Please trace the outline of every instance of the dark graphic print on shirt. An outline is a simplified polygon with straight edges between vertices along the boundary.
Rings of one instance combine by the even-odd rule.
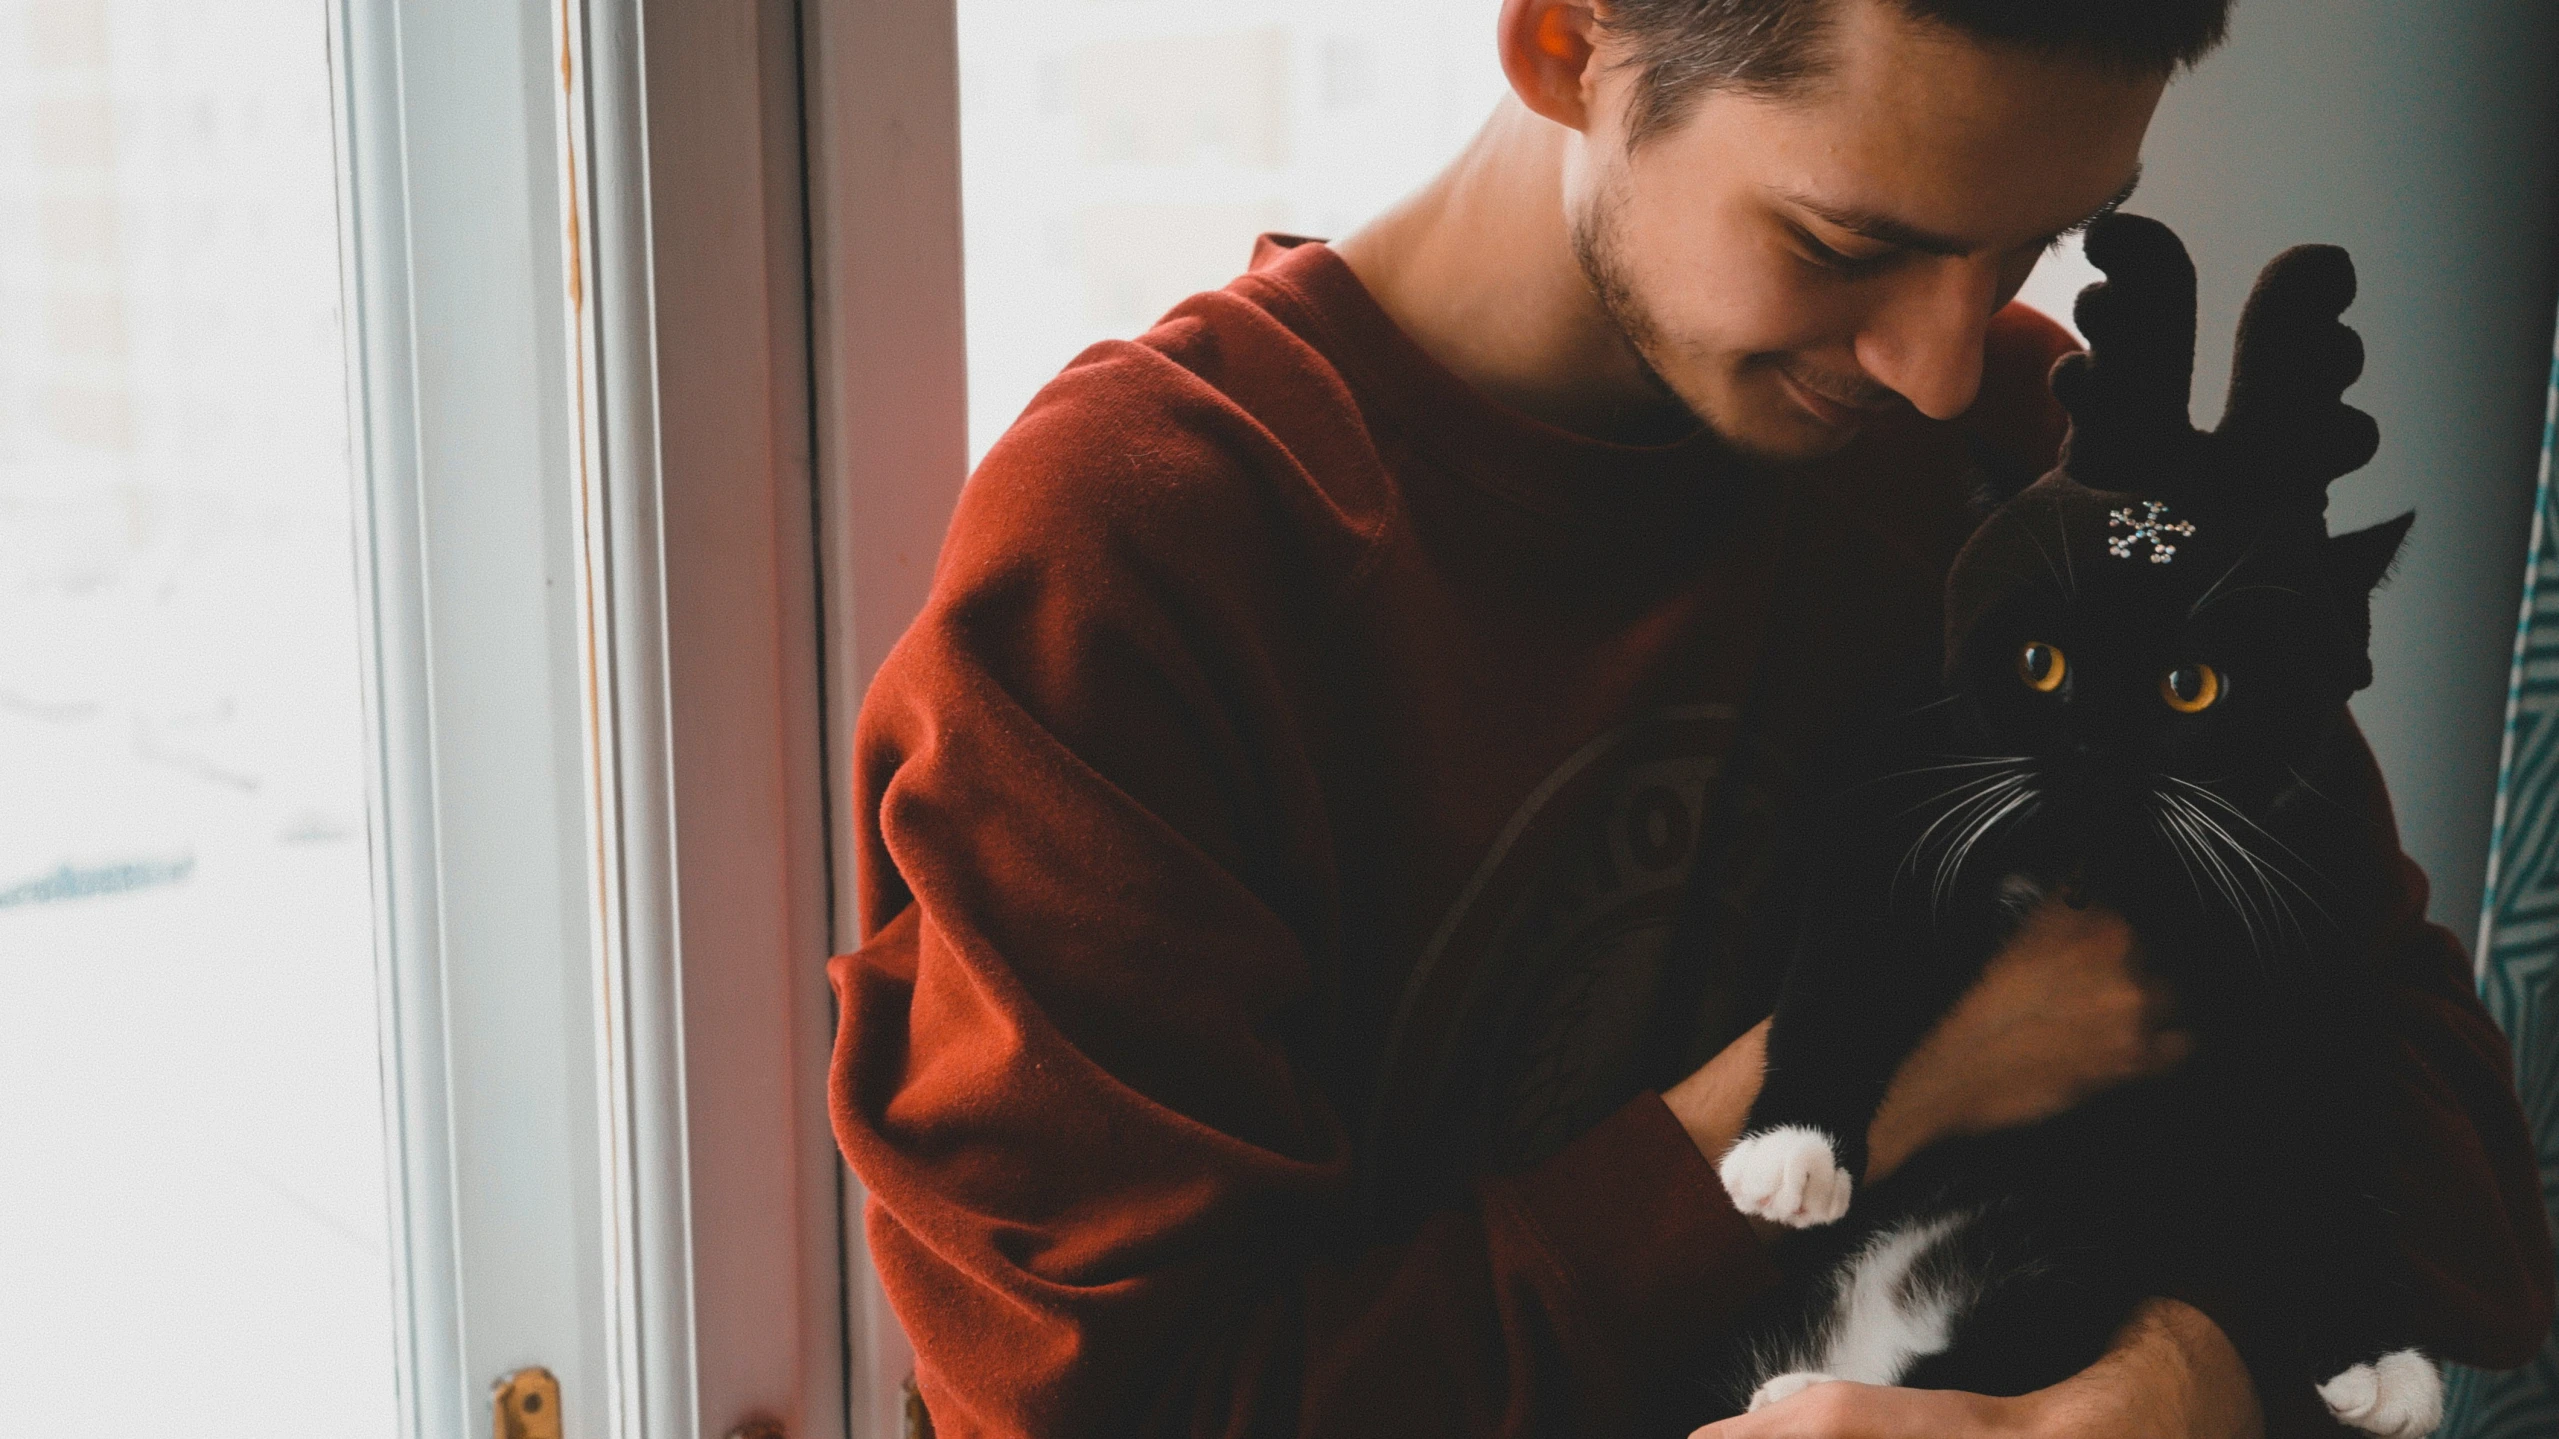
[[[1719,1046],[1755,1015],[1739,969],[1748,893],[1766,872],[1769,764],[1740,738],[1740,712],[1731,704],[1698,703],[1647,710],[1585,744],[1528,794],[1454,902],[1410,975],[1388,1036],[1366,1142],[1370,1215],[1402,1215],[1446,1197],[1444,1186],[1470,1175],[1523,1168],[1548,1156],[1710,1042]],[[1699,927],[1708,961],[1696,972],[1672,973],[1664,962],[1682,925]],[[1702,855],[1713,853],[1716,881],[1691,888]]]

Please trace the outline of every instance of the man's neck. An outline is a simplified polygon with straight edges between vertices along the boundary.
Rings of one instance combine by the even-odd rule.
[[[1569,133],[1507,97],[1464,151],[1425,187],[1334,247],[1391,318],[1431,356],[1491,399],[1553,425],[1597,438],[1644,442],[1673,438],[1695,427],[1685,411],[1665,400],[1596,299],[1572,251],[1561,194]]]

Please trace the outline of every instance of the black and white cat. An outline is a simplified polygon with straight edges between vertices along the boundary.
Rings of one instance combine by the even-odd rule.
[[[2196,281],[2182,245],[2157,222],[2116,215],[2092,229],[2086,249],[2109,279],[2084,293],[2077,312],[2093,351],[2063,360],[2052,382],[2073,423],[2060,468],[1998,502],[1949,573],[1943,684],[1874,734],[1794,867],[1802,911],[1769,1035],[1766,1083],[1719,1174],[1741,1210],[1802,1229],[1785,1254],[1794,1284],[1753,1330],[1724,1402],[1755,1409],[1829,1378],[2018,1395],[2089,1365],[2145,1295],[2207,1296],[2217,1317],[2242,1323],[2259,1374],[2299,1375],[2342,1421],[2393,1439],[2430,1433],[2442,1412],[2438,1371],[2407,1343],[2362,1124],[2375,1110],[2376,944],[2392,858],[2376,787],[2345,701],[2368,682],[2369,601],[2414,517],[2331,537],[2324,526],[2325,485],[2371,458],[2378,434],[2338,397],[2361,371],[2361,343],[2337,320],[2354,293],[2344,252],[2304,246],[2267,267],[2243,317],[2227,417],[2211,434],[2189,424]],[[2199,1041],[2190,1063],[2034,1128],[1940,1145],[1864,1193],[1865,1135],[1891,1076],[2033,906],[2049,896],[2122,913]]]

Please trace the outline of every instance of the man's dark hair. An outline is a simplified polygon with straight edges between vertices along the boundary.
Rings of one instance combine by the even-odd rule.
[[[1630,41],[1639,74],[1631,106],[1628,142],[1635,145],[1675,124],[1691,100],[1709,89],[1776,97],[1819,77],[1828,59],[1823,43],[1841,0],[1615,0],[1602,10],[1605,26]],[[1881,0],[1916,18],[1989,42],[2078,55],[2127,74],[2167,74],[2192,64],[2223,41],[2233,0]]]

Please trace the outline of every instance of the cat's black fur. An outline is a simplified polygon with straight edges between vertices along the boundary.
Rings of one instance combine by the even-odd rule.
[[[2185,421],[2193,342],[2193,272],[2174,236],[2154,222],[2115,216],[2090,235],[2089,255],[2109,276],[2079,307],[2094,353],[2065,360],[2053,383],[2074,421],[2062,468],[1998,502],[1950,575],[1943,680],[1876,726],[1790,864],[1797,927],[1745,1140],[1789,1125],[1822,1131],[1853,1184],[1845,1218],[1803,1229],[1782,1256],[1793,1279],[1713,1379],[1727,1413],[1810,1350],[1801,1342],[1833,1306],[1848,1258],[1915,1223],[1959,1219],[1899,1287],[1955,1294],[1948,1343],[1905,1364],[1899,1383],[1999,1394],[2027,1393],[2085,1368],[2145,1295],[2195,1296],[2237,1327],[2262,1380],[2310,1385],[2407,1345],[2367,1158],[2376,1106],[2377,943],[2395,857],[2346,699],[2370,680],[2368,598],[2396,555],[2411,517],[2332,538],[2323,524],[2324,485],[2373,453],[2372,423],[2337,398],[2360,370],[2361,347],[2336,319],[2353,293],[2343,252],[2306,247],[2270,265],[2244,320],[2231,407],[2218,433],[2196,433]],[[2101,904],[2124,915],[2198,1041],[2195,1057],[2168,1077],[2123,1087],[2037,1127],[1939,1145],[1870,1190],[1864,1185],[1868,1125],[1897,1066],[1964,993],[2034,902]],[[2214,668],[2219,697],[2195,714],[2172,708],[2162,677],[2183,667],[2186,702],[2199,693],[2196,665]],[[2060,650],[2063,682],[2040,691],[2020,656],[2029,644]],[[2131,537],[2150,500],[2192,532]]]

